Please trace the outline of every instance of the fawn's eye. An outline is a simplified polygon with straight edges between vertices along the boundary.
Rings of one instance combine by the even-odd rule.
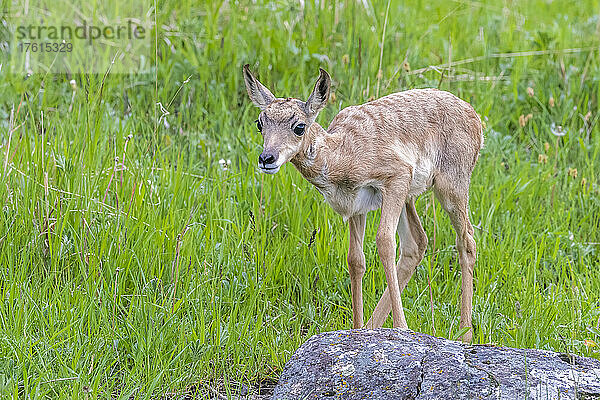
[[[302,136],[304,134],[306,125],[302,123],[300,124],[299,124],[293,129],[294,133],[298,136]]]
[[[261,123],[258,119],[255,121],[257,126],[258,131],[262,131],[262,125]]]

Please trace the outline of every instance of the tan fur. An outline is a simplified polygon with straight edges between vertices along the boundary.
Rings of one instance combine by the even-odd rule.
[[[434,89],[416,89],[392,94],[362,105],[344,108],[333,120],[326,131],[314,121],[318,113],[326,104],[329,95],[330,77],[323,69],[308,102],[295,99],[276,99],[250,72],[246,65],[244,72],[246,86],[251,99],[263,110],[259,117],[263,127],[264,151],[279,156],[274,164],[260,166],[264,172],[275,173],[286,161],[291,161],[301,174],[319,190],[331,206],[349,222],[349,241],[348,264],[351,280],[354,329],[363,327],[362,278],[365,272],[365,259],[362,246],[367,212],[381,207],[381,217],[376,237],[378,252],[385,270],[388,286],[366,326],[370,328],[382,327],[391,309],[394,327],[407,328],[401,301],[400,294],[424,256],[427,240],[414,206],[415,197],[431,187],[449,216],[457,234],[456,242],[462,274],[461,316],[460,327],[471,327],[473,268],[477,252],[468,215],[468,193],[471,174],[483,143],[482,127],[479,117],[470,105],[450,93]],[[304,135],[299,137],[292,132],[297,123],[307,124]],[[396,233],[400,238],[401,257],[396,264]],[[468,342],[473,339],[470,329],[461,339]]]

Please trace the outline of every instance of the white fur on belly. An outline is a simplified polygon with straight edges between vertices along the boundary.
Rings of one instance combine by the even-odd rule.
[[[382,201],[382,195],[380,190],[375,187],[371,186],[366,186],[359,189],[354,200],[354,214],[365,214],[370,211],[375,210],[381,207]]]
[[[375,210],[381,207],[382,201],[381,191],[375,187],[370,185],[361,187],[355,191],[349,192],[337,189],[333,185],[318,190],[324,195],[325,199],[337,213],[341,215],[345,222],[350,216],[365,214],[370,211]]]

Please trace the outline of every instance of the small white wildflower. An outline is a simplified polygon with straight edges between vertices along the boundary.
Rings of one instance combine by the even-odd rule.
[[[557,125],[553,122],[550,127],[552,134],[559,137],[563,136],[567,133],[563,128],[561,125]]]
[[[226,159],[220,159],[219,162],[220,167],[225,171],[228,170],[231,164],[231,160],[230,159],[224,160]]]

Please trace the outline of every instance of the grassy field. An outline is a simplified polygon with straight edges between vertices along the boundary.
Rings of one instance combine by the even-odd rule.
[[[347,226],[290,164],[273,176],[259,175],[256,165],[263,141],[253,122],[258,114],[245,92],[240,66],[247,63],[277,96],[307,98],[321,66],[329,71],[334,81],[332,101],[317,119],[325,128],[340,108],[396,91],[424,87],[440,87],[470,102],[485,121],[486,144],[472,178],[470,207],[479,254],[475,269],[474,342],[565,351],[600,359],[600,128],[600,8],[596,1],[390,1],[350,1],[200,2],[167,0],[158,2],[155,65],[134,75],[33,75],[0,73],[0,394],[1,398],[172,398],[187,391],[209,394],[209,387],[229,393],[274,381],[295,349],[314,333],[351,328],[350,289],[346,264]],[[449,220],[429,193],[416,203],[429,239],[427,254],[402,296],[409,326],[415,330],[453,339],[458,333],[460,277]],[[386,284],[374,243],[378,214],[369,215],[366,236],[365,314],[369,316]]]

